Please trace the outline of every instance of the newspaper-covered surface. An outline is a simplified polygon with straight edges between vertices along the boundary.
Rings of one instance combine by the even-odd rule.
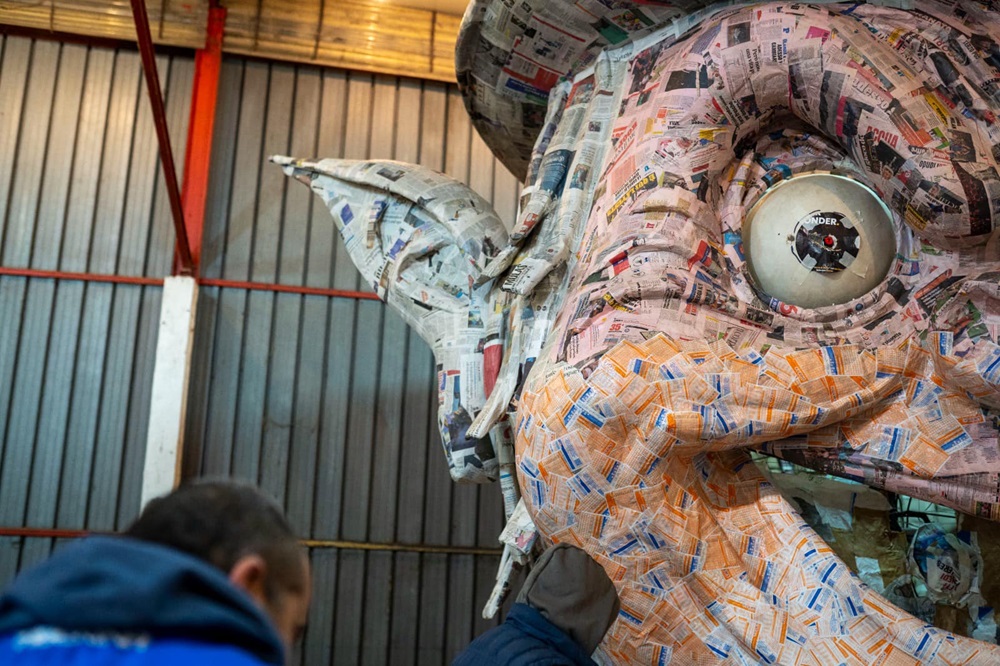
[[[784,427],[810,429],[815,407],[792,389],[769,385],[768,353],[755,375],[764,383],[745,383],[739,378],[721,392],[710,375],[741,374],[745,360],[724,344],[680,341],[659,334],[640,343],[622,342],[603,355],[587,379],[576,367],[564,366],[523,394],[517,444],[523,492],[539,531],[553,541],[575,543],[590,552],[619,584],[622,612],[602,647],[615,663],[654,663],[666,654],[680,664],[739,658],[749,663],[841,663],[845,654],[861,656],[857,663],[882,663],[882,659],[909,658],[910,662],[991,663],[1000,656],[992,646],[948,635],[894,608],[854,575],[752,463],[746,451],[733,445],[752,430]],[[826,404],[835,420],[851,410],[851,400]]]
[[[966,14],[975,31],[951,15],[903,12],[863,6],[766,5],[724,12],[672,48],[666,39],[629,54],[605,139],[600,181],[586,210],[587,221],[570,257],[565,299],[519,403],[516,447],[524,497],[542,536],[583,546],[618,580],[623,609],[602,648],[613,663],[724,661],[752,663],[928,663],[990,663],[1000,658],[992,646],[946,635],[892,607],[853,575],[749,461],[747,445],[810,465],[843,466],[847,476],[982,515],[997,516],[997,408],[1000,378],[990,368],[1000,357],[997,340],[997,254],[990,240],[997,194],[995,97],[984,98],[997,71],[985,51],[946,44],[995,43],[996,21]],[[769,298],[752,282],[744,258],[740,227],[747,211],[771,185],[799,174],[818,171],[854,178],[878,192],[897,215],[896,262],[881,286],[853,302],[807,311]],[[536,232],[565,211],[551,202]],[[558,128],[543,152],[571,143]]]
[[[464,185],[413,169],[391,187],[376,163],[281,161],[325,199],[362,274],[419,329],[438,355],[443,434],[454,476],[488,478],[507,465],[507,513],[520,495],[543,542],[575,542],[603,565],[618,587],[623,609],[600,649],[612,663],[1000,664],[998,647],[945,633],[895,607],[854,575],[750,461],[749,449],[993,519],[1000,519],[1000,246],[993,222],[1000,207],[1000,121],[1000,26],[996,14],[975,3],[923,3],[912,12],[867,5],[769,4],[684,16],[702,4],[644,5],[623,1],[561,3],[511,2],[475,2],[466,20],[498,65],[494,71],[460,45],[459,60],[481,63],[471,77],[511,81],[511,53],[525,44],[584,72],[560,82],[518,60],[543,88],[531,119],[539,133],[530,151],[511,136],[491,142],[522,159],[529,175],[511,235]],[[752,282],[740,233],[745,213],[769,187],[800,174],[820,172],[853,178],[877,192],[892,210],[897,238],[893,266],[878,288],[847,303],[809,310],[771,298]],[[523,132],[523,118],[504,106],[476,116],[492,99],[463,81],[480,132]],[[600,22],[660,10],[679,12],[673,22],[617,32]],[[584,8],[615,40],[578,45],[568,36]],[[393,194],[362,231],[343,221],[343,210],[369,211],[387,187]],[[513,559],[510,544],[491,607],[498,606]],[[410,250],[404,263],[390,255],[432,236],[434,250]]]
[[[271,159],[311,188],[327,205],[343,240],[346,249],[368,285],[429,343],[435,355],[439,401],[438,424],[451,475],[457,481],[479,482],[497,479],[501,467],[496,451],[488,436],[470,437],[466,433],[476,414],[481,410],[499,370],[502,353],[502,319],[492,308],[501,306],[486,274],[511,260],[506,229],[487,201],[463,184],[427,168],[391,161],[301,160],[278,156]]]
[[[466,12],[456,47],[456,75],[468,112],[481,136],[506,166],[519,177],[525,174],[529,155],[545,119],[549,91],[561,77],[583,71],[595,62],[602,51],[642,39],[653,32],[672,39],[685,33],[722,8],[741,3],[730,0],[658,0],[654,1],[606,0],[473,0]],[[917,0],[878,0],[874,4],[905,9],[917,7]],[[822,4],[831,0],[820,0],[811,4]]]
[[[499,0],[473,0],[466,12],[456,48],[456,76],[468,110],[477,130],[494,152],[513,173],[522,176],[537,135],[544,122],[550,89],[567,73],[582,71],[595,62],[602,51],[665,29],[673,36],[682,33],[718,8],[734,4],[733,0],[718,2],[699,0],[636,2],[617,0],[534,0],[514,2]]]

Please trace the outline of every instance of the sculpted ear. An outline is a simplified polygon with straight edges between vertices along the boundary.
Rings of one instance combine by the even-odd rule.
[[[492,283],[511,263],[517,248],[509,244],[506,228],[488,202],[460,181],[423,167],[391,161],[320,160],[309,161],[277,156],[270,159],[283,167],[285,173],[308,185],[326,204],[351,258],[367,283],[429,344],[435,355],[438,374],[440,428],[452,478],[465,481],[485,481],[495,479],[498,465],[488,440],[467,437],[467,429],[483,405],[495,375],[489,376],[492,363],[484,363],[484,356],[500,351],[501,316],[492,305],[497,296]]]
[[[517,248],[509,247],[507,230],[489,203],[463,183],[428,168],[399,162],[329,159],[310,161],[275,155],[270,160],[282,166],[285,173],[308,185],[326,204],[355,266],[383,300],[395,306],[409,323],[420,330],[426,308],[454,311],[468,308],[468,281],[475,287],[502,273],[510,263]]]

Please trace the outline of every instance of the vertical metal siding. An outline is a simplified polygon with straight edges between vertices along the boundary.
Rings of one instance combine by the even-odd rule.
[[[191,378],[185,476],[234,476],[254,481],[282,501],[297,532],[305,538],[411,545],[495,547],[503,516],[497,487],[454,486],[447,475],[436,427],[433,358],[427,346],[380,302],[203,287]],[[303,188],[264,161],[271,152],[309,156],[392,157],[444,170],[485,194],[508,220],[516,207],[518,185],[474,134],[455,88],[444,84],[230,58],[223,63],[203,255],[204,277],[364,290],[324,208]],[[138,503],[160,295],[159,288],[0,276],[0,525],[115,530],[134,519]],[[0,262],[6,266],[157,277],[170,273],[173,243],[167,203],[156,159],[156,144],[136,53],[0,36]],[[493,582],[497,556],[319,548],[312,550],[316,591],[309,628],[295,663],[442,664],[492,623],[477,618]],[[182,157],[193,68],[190,57],[159,58],[174,146]],[[0,586],[21,568],[46,557],[60,540],[0,538]]]
[[[131,520],[138,508],[160,288],[0,276],[0,526],[114,530]],[[158,167],[151,117],[141,86],[141,67],[136,53],[0,35],[0,262],[3,266],[160,277],[168,272],[174,244]],[[176,147],[183,153],[193,65],[191,57],[163,57],[158,60]],[[17,570],[47,556],[56,540],[0,538],[0,584]]]
[[[252,481],[283,500],[292,524],[304,538],[393,544],[494,547],[504,517],[497,487],[455,486],[448,477],[437,434],[433,359],[428,347],[380,302],[205,287],[201,292],[195,362],[192,370],[186,475],[236,476]],[[203,276],[366,291],[326,212],[310,192],[265,163],[268,154],[388,158],[418,162],[449,173],[480,191],[507,217],[514,216],[518,181],[498,164],[472,129],[456,89],[442,84],[230,58],[223,64],[203,256]],[[436,664],[446,663],[480,631],[494,624],[477,618],[493,584],[498,558],[488,555],[323,549],[312,551],[317,594],[300,657],[307,663]]]

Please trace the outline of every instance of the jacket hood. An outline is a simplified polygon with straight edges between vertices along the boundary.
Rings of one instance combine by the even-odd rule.
[[[246,593],[232,585],[224,573],[207,563],[177,550],[124,537],[91,537],[61,549],[47,561],[21,574],[0,596],[0,636],[36,626],[49,626],[69,631],[106,631],[149,634],[154,637],[179,638],[237,646],[266,663],[280,665],[284,663],[284,647],[269,619]]]

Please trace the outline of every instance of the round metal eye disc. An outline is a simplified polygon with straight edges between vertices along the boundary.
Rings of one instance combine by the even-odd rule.
[[[861,243],[858,230],[854,226],[852,222],[839,212],[821,210],[817,209],[809,213],[795,224],[792,252],[799,263],[815,272],[832,273],[843,270],[850,266],[857,257]]]
[[[845,303],[864,295],[879,285],[888,273],[896,253],[896,241],[891,212],[873,191],[858,181],[829,173],[805,173],[780,182],[766,191],[747,213],[742,232],[747,266],[756,284],[766,295],[791,305],[808,309]]]

